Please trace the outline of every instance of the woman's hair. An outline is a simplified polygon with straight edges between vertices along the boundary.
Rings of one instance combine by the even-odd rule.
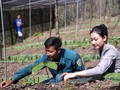
[[[108,32],[107,27],[103,24],[101,24],[101,25],[93,27],[93,28],[90,32],[90,34],[94,32],[98,34],[102,37],[106,36],[108,40]]]
[[[56,49],[57,49],[62,46],[62,42],[60,38],[54,37],[49,37],[44,43],[45,47],[54,46],[55,48]]]

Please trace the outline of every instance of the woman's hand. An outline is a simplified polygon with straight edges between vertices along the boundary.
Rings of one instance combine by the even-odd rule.
[[[69,73],[65,72],[61,75],[61,77],[65,77],[64,78],[65,83],[68,79],[76,77],[76,74],[74,73]]]

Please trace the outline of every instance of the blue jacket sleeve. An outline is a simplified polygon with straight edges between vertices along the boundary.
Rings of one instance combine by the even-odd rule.
[[[76,55],[76,59],[74,60],[75,62],[74,61],[75,64],[75,68],[74,66],[75,71],[80,71],[85,70],[85,67],[80,56],[77,54]]]
[[[44,55],[42,55],[41,58],[34,62],[34,63],[27,66],[15,73],[12,79],[13,81],[13,83],[19,82],[18,81],[26,76],[30,75],[32,72],[32,67],[40,63],[41,62],[43,62],[46,56]]]

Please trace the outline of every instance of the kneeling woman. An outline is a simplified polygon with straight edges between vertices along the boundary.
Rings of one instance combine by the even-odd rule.
[[[95,49],[99,50],[100,60],[99,64],[93,68],[91,69],[86,70],[73,73],[64,73],[63,72],[62,77],[64,77],[64,81],[68,80],[69,78],[73,78],[77,76],[89,76],[98,75],[102,75],[106,73],[116,72],[120,72],[120,52],[112,45],[108,43],[107,44],[108,37],[108,33],[107,28],[104,24],[100,24],[102,25],[96,26],[90,31],[90,34],[91,42]]]

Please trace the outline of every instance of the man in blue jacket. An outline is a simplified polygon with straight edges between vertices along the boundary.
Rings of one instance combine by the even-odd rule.
[[[22,27],[24,23],[22,19],[21,20],[21,15],[19,14],[18,13],[17,17],[14,22],[15,27],[18,40],[18,42],[22,42],[22,38],[23,34],[22,31]]]
[[[59,62],[58,67],[57,65],[57,70],[56,70],[49,68],[50,71],[53,77],[52,78],[45,81],[43,82],[46,83],[56,83],[61,81],[64,79],[61,77],[61,73],[62,74],[65,72],[72,72],[81,71],[85,69],[81,59],[78,53],[74,51],[67,49],[61,48],[62,44],[62,43],[61,39],[60,39],[56,37],[51,37],[47,39],[44,44],[45,46],[45,53],[35,62],[34,63],[27,66],[15,73],[12,79],[12,80],[3,81],[0,85],[0,87],[6,87],[12,84],[12,83],[16,83],[17,82],[24,77],[27,76],[32,73],[32,67],[39,64],[39,63],[43,62],[47,62],[53,60],[51,61]]]

